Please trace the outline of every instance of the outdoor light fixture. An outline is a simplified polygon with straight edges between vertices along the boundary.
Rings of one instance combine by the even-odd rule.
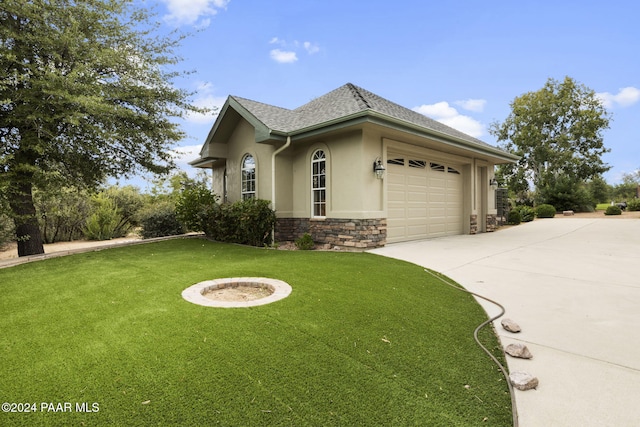
[[[378,157],[373,163],[373,171],[378,179],[382,179],[384,176],[385,169],[383,165],[382,160]]]
[[[499,184],[495,177],[494,177],[490,179],[489,184],[493,190],[497,189]]]

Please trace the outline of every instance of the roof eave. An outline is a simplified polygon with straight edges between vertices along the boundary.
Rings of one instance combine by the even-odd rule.
[[[297,138],[305,138],[319,135],[329,131],[338,130],[346,127],[368,122],[392,128],[419,136],[429,138],[448,145],[472,151],[478,154],[489,155],[500,160],[510,163],[514,163],[518,161],[519,157],[495,147],[476,144],[466,140],[404,121],[372,110],[365,110],[353,114],[322,123],[297,130],[289,133],[290,136]]]
[[[390,116],[373,111],[371,111],[371,116],[387,123],[391,123],[401,130],[409,131],[420,136],[427,136],[440,142],[457,148],[461,148],[472,151],[479,154],[490,155],[511,163],[517,162],[520,157],[507,152],[499,148],[488,145],[482,145],[471,142],[458,137],[410,123]]]

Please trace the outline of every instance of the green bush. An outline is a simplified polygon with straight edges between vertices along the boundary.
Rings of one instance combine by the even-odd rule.
[[[0,249],[10,242],[15,240],[14,227],[13,222],[9,216],[2,213],[0,213]]]
[[[34,202],[39,218],[40,227],[44,243],[54,243],[58,241],[69,241],[84,237],[88,218],[94,212],[97,207],[89,192],[85,189],[72,186],[61,186],[51,185],[43,189],[35,188],[33,194]]]
[[[253,199],[239,201],[232,204],[215,204],[206,209],[206,223],[203,228],[207,236],[218,241],[252,245],[257,246],[270,245],[272,241],[271,235],[276,219],[275,213],[270,207],[270,202],[266,200]]]
[[[314,249],[314,242],[311,235],[309,233],[305,233],[302,237],[298,238],[295,242],[296,247],[301,250],[309,250]]]
[[[199,184],[193,184],[183,189],[178,196],[176,202],[176,214],[179,220],[191,231],[205,231],[208,212],[219,198],[203,185]]]
[[[143,209],[144,203],[144,197],[140,192],[138,188],[133,186],[127,186],[121,187],[117,186],[113,186],[103,191],[106,196],[114,200],[120,220],[114,232],[114,237],[124,237],[136,227],[140,225],[138,221],[138,213]]]
[[[108,240],[113,238],[121,218],[117,211],[117,208],[113,200],[101,193],[91,198],[93,206],[93,213],[87,218],[84,230],[85,237],[90,240]]]
[[[537,189],[536,201],[540,204],[549,204],[555,207],[559,211],[572,210],[576,212],[593,212],[597,203],[588,189],[582,182],[576,182],[564,175],[561,175],[556,178],[549,178],[541,187]]]
[[[635,198],[630,200],[627,202],[627,210],[630,211],[640,211],[640,200],[639,198]]]
[[[518,205],[520,206],[516,206],[513,210],[518,212],[520,215],[521,222],[529,222],[534,220],[536,213],[534,209],[532,207],[524,205]]]
[[[612,206],[608,206],[605,212],[605,215],[621,215],[622,213],[622,211],[620,207],[614,205]]]
[[[521,223],[521,216],[519,212],[519,211],[514,209],[509,212],[508,217],[508,221],[507,219],[508,224],[513,225],[517,225]]]
[[[149,206],[141,213],[140,218],[141,229],[140,233],[143,239],[183,234],[184,228],[177,218],[174,204],[170,201],[164,201]]]
[[[556,210],[554,206],[547,204],[542,204],[536,207],[536,214],[538,218],[554,218],[556,213]]]

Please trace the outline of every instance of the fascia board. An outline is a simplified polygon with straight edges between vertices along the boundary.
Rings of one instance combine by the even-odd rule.
[[[255,141],[258,142],[265,141],[269,139],[271,134],[271,130],[261,121],[253,114],[232,97],[229,97],[229,105],[233,108],[246,120],[254,127],[255,131]]]
[[[390,128],[422,137],[427,137],[447,145],[484,155],[489,155],[495,158],[513,163],[518,161],[520,157],[491,146],[483,146],[471,143],[462,139],[412,124],[371,110],[367,110],[317,125],[295,131],[290,133],[291,137],[302,138],[316,136],[324,133],[359,124],[366,123],[371,123]]]
[[[520,157],[491,146],[479,145],[463,139],[430,129],[414,125],[405,121],[394,118],[371,110],[371,116],[377,120],[373,121],[383,125],[419,136],[430,138],[446,145],[471,151],[480,154],[493,156],[513,163],[519,160]]]

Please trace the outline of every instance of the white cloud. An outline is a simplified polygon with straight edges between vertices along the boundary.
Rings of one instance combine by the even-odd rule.
[[[596,95],[603,103],[604,107],[609,108],[616,106],[624,107],[628,107],[640,101],[640,89],[633,87],[624,87],[626,88],[621,88],[617,94],[612,94],[608,92],[598,93]]]
[[[193,25],[200,28],[206,28],[210,23],[208,16],[216,15],[219,9],[226,9],[230,0],[161,0],[166,6],[169,13],[164,16],[165,21],[175,26],[186,25]]]
[[[314,54],[318,52],[319,52],[320,49],[318,45],[310,42],[304,42],[303,45],[306,51],[310,54]]]
[[[297,61],[298,59],[296,52],[292,51],[285,51],[278,49],[274,49],[270,51],[270,57],[277,62],[282,63],[292,63]]]
[[[433,104],[426,104],[413,108],[413,110],[426,116],[469,135],[477,138],[483,135],[485,131],[485,126],[480,122],[468,116],[460,114],[454,107],[450,106],[448,102],[443,101]]]
[[[185,118],[188,122],[198,124],[212,124],[219,110],[223,105],[226,99],[225,97],[214,96],[214,89],[211,83],[205,82],[207,83],[199,83],[196,92],[196,96],[193,102],[194,105],[202,108],[215,109],[215,111],[207,114],[189,112]]]
[[[301,42],[294,40],[292,43],[277,37],[273,37],[269,42],[269,44],[274,44],[281,47],[270,51],[270,57],[275,61],[281,63],[292,63],[298,61],[298,52],[304,49],[310,56],[320,51],[319,45],[315,43],[307,41]]]
[[[483,99],[468,99],[464,100],[456,101],[455,104],[466,110],[476,112],[481,112],[483,111],[487,101]]]
[[[195,168],[188,163],[199,158],[202,144],[196,145],[180,146],[172,149],[172,156],[176,165],[179,170],[186,171],[189,177],[194,178],[197,173],[202,170]]]
[[[449,118],[454,117],[459,114],[456,109],[450,106],[447,102],[444,101],[428,105],[424,104],[418,107],[415,107],[413,110],[437,120],[444,118]]]

